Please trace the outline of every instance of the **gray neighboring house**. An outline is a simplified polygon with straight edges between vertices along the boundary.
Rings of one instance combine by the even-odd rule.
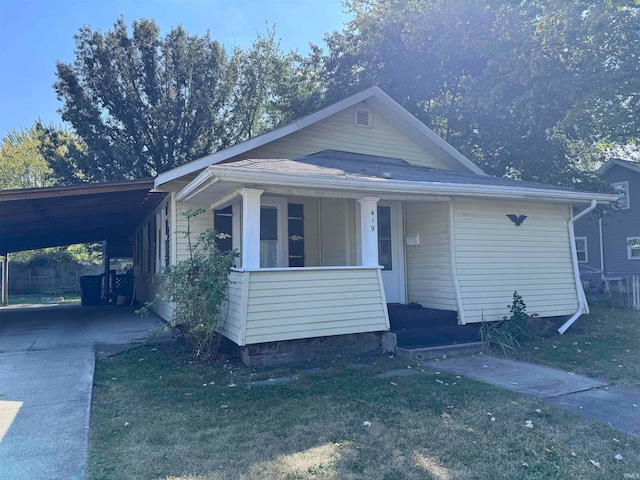
[[[603,272],[606,277],[624,280],[626,276],[640,274],[640,163],[619,159],[611,159],[598,170],[598,174],[618,191],[620,198],[617,202],[617,209],[600,218],[594,212],[575,222],[576,250],[579,264],[583,273],[594,272]]]

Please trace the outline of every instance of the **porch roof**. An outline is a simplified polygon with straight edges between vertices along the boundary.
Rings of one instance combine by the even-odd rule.
[[[210,166],[181,191],[178,196],[180,200],[210,204],[215,196],[221,197],[244,185],[277,186],[324,189],[335,191],[357,191],[366,194],[454,195],[505,198],[534,198],[570,202],[585,202],[594,199],[600,202],[609,202],[616,199],[616,195],[587,192],[580,192],[567,188],[484,175],[468,174],[441,170],[413,165],[401,159],[376,156],[330,150],[324,151],[294,159],[247,159]]]

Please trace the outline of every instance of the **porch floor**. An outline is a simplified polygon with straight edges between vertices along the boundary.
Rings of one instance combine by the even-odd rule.
[[[391,332],[395,333],[398,347],[407,349],[472,343],[480,341],[480,325],[458,325],[457,312],[427,308],[420,308],[415,304],[405,305],[389,304],[388,308]]]

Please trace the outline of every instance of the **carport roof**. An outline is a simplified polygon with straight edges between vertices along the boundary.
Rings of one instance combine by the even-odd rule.
[[[141,179],[129,181],[106,183],[97,183],[59,187],[0,191],[0,256],[7,253],[47,247],[106,240],[127,240],[133,233],[135,228],[163,197],[164,193],[150,193],[153,186],[153,179]]]

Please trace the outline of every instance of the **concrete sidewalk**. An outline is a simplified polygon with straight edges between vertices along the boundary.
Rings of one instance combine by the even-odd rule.
[[[635,435],[640,435],[640,391],[620,386],[611,386],[609,383],[548,367],[486,355],[459,357],[427,361],[423,365],[439,370],[465,376],[490,383],[524,395],[539,398],[552,405],[565,409],[594,420],[605,423],[616,429]]]
[[[81,480],[85,478],[90,412],[95,356],[94,345],[119,345],[118,350],[149,340],[171,338],[171,333],[163,332],[164,322],[154,315],[142,319],[131,308],[101,307],[81,307],[77,304],[39,307],[5,307],[0,309],[0,480],[50,480],[54,479]],[[151,336],[150,331],[160,331],[159,337]],[[115,348],[103,346],[98,351]]]

